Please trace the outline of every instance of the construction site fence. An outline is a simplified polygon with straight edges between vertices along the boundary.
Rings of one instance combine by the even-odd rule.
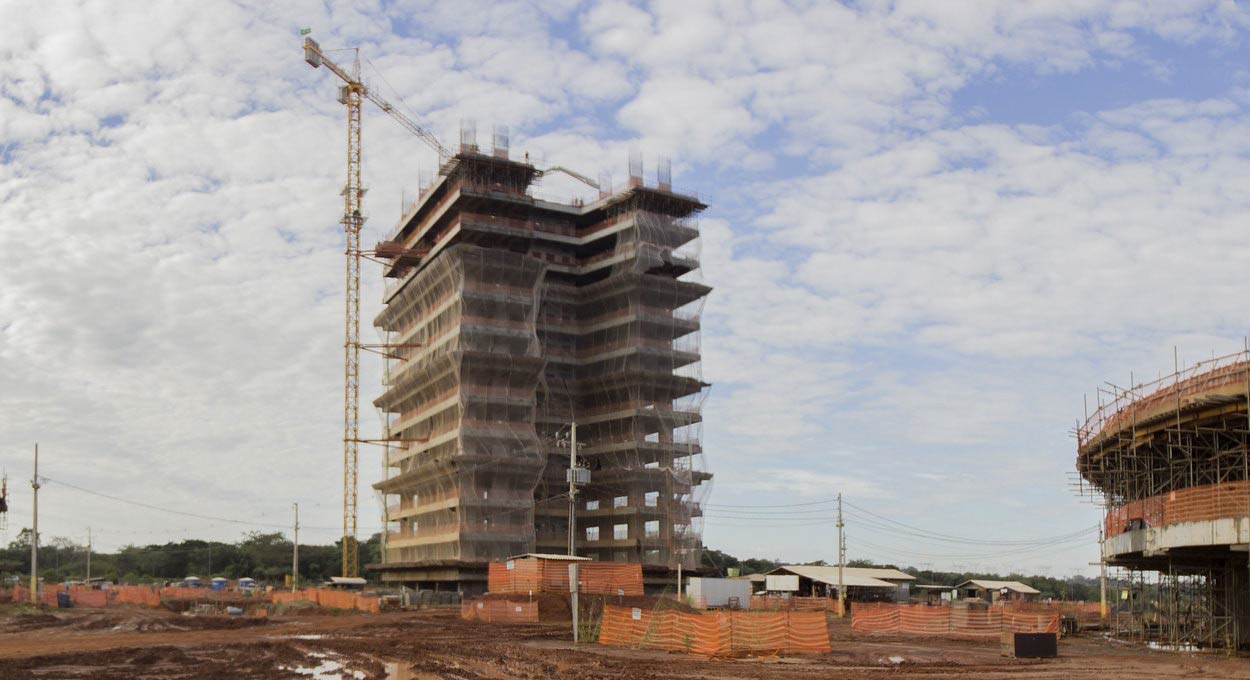
[[[1053,601],[1048,603],[1044,602],[1026,602],[1016,603],[1011,607],[1018,613],[1058,614],[1062,617],[1069,617],[1076,620],[1083,627],[1089,627],[1096,626],[1102,623],[1102,605],[1097,602],[1071,601]]]
[[[377,597],[369,597],[353,592],[325,589],[305,589],[292,592],[280,591],[271,592],[272,601],[277,604],[304,601],[312,602],[322,607],[341,609],[353,609],[370,613],[381,613],[381,600]]]
[[[856,603],[851,610],[853,632],[943,637],[996,639],[1003,632],[1042,633],[1059,633],[1059,612],[1022,611],[1011,607],[992,607],[982,610],[937,606],[877,603]]]
[[[767,611],[811,611],[838,612],[838,600],[822,597],[779,597],[751,596],[749,609]]]
[[[650,649],[710,656],[735,656],[777,654],[822,654],[831,651],[826,617],[823,612],[774,612],[720,611],[705,613],[690,613],[673,610],[658,611],[605,604],[599,635],[600,644],[640,649]]]
[[[40,589],[39,603],[52,607],[58,606],[61,593],[68,593],[72,607],[104,607],[116,605],[140,605],[159,608],[164,600],[176,599],[189,600],[211,600],[223,603],[258,602],[269,602],[282,603],[306,600],[323,607],[357,610],[370,613],[380,613],[381,599],[351,592],[325,589],[307,589],[294,592],[280,591],[264,594],[243,595],[239,593],[187,588],[158,588],[154,586],[114,586],[107,589],[94,589],[72,586],[67,588],[63,585],[49,585]],[[30,590],[18,585],[9,594],[12,602],[29,602]]]
[[[68,591],[73,606],[86,607],[104,607],[111,604],[110,592],[101,590],[77,589],[66,590],[63,586],[41,588],[39,595],[39,603],[50,607],[57,607],[61,594]],[[11,591],[11,598],[13,602],[29,602],[31,598],[29,589],[19,586]]]
[[[461,619],[468,621],[477,621],[495,623],[539,623],[539,601],[480,600],[479,601],[463,603],[461,607]]]
[[[142,605],[160,608],[162,599],[210,599],[224,601],[240,601],[244,600],[263,601],[268,599],[262,596],[243,597],[235,593],[226,593],[204,589],[172,588],[158,588],[154,586],[113,586],[107,589],[94,589],[83,586],[45,585],[40,590],[40,603],[53,607],[58,606],[60,593],[69,593],[71,607],[103,607],[126,604]],[[19,585],[10,593],[12,602],[26,602],[30,600],[30,590]]]
[[[1147,526],[1153,527],[1171,525],[1186,522],[1245,517],[1250,499],[1250,481],[1241,480],[1183,488],[1164,494],[1128,503],[1108,510],[1105,517],[1105,532],[1108,537],[1127,532],[1130,521],[1139,520]]]
[[[569,593],[568,562],[536,559],[518,559],[505,562],[491,562],[488,569],[488,590],[492,593],[530,594],[543,592],[556,593]],[[600,562],[579,562],[578,567],[578,589],[580,593],[606,595],[640,596],[644,594],[641,565],[636,563]]]

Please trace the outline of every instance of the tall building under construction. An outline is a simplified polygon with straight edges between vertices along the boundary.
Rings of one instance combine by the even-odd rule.
[[[1098,408],[1078,430],[1077,470],[1105,511],[1103,561],[1114,570],[1111,584],[1112,626],[1120,633],[1177,649],[1250,647],[1250,471],[1250,351],[1198,363],[1148,383],[1100,391]]]
[[[674,192],[665,167],[652,185],[643,181],[640,162],[631,161],[630,181],[617,191],[601,186],[595,200],[549,201],[533,196],[543,171],[508,156],[506,141],[497,137],[491,153],[480,152],[470,137],[444,165],[377,250],[388,262],[384,308],[374,321],[389,340],[385,392],[373,402],[388,416],[386,478],[373,486],[386,498],[386,530],[382,564],[370,565],[385,581],[475,593],[485,588],[487,562],[529,552],[566,553],[569,537],[568,469],[570,424],[576,422],[578,465],[589,469],[591,482],[576,495],[576,553],[592,559],[641,563],[648,581],[662,583],[679,563],[688,568],[699,564],[701,513],[697,498],[711,476],[702,467],[700,406],[708,385],[701,380],[699,334],[702,303],[710,289],[698,282],[697,216],[706,206],[695,197]]]

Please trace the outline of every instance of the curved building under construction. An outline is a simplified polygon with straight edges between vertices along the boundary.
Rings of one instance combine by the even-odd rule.
[[[1077,429],[1078,447],[1077,467],[1083,482],[1105,508],[1103,562],[1124,571],[1114,595],[1119,625],[1145,638],[1170,645],[1208,647],[1250,647],[1250,577],[1247,547],[1250,542],[1250,430],[1250,351],[1204,361],[1149,383],[1102,391],[1098,409]]]

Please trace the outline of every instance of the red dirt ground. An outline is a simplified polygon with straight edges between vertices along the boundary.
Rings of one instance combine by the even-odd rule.
[[[302,614],[267,619],[184,616],[160,610],[117,608],[105,610],[81,609],[6,616],[0,607],[0,678],[141,678],[309,678],[308,669],[321,666],[324,677],[469,680],[560,677],[575,680],[602,678],[621,680],[811,678],[953,678],[1009,680],[1129,679],[1210,677],[1250,679],[1250,660],[1207,654],[1186,655],[1147,651],[1136,646],[1112,642],[1093,635],[1062,640],[1058,660],[1016,660],[999,657],[997,643],[854,635],[842,625],[833,626],[833,653],[821,656],[716,661],[681,655],[588,645],[573,649],[566,626],[487,624],[461,621],[454,607],[407,613],[326,615]]]

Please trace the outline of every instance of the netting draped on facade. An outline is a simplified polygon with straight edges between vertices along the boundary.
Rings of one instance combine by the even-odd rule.
[[[579,493],[578,528],[579,553],[611,561],[631,561],[675,567],[679,561],[693,567],[699,559],[701,513],[698,499],[706,489],[700,437],[702,400],[707,395],[700,368],[699,324],[706,287],[697,283],[697,228],[692,221],[650,212],[642,202],[628,202],[609,211],[605,229],[614,230],[599,253],[585,257],[594,281],[576,287],[557,278],[548,281],[539,323],[548,363],[540,404],[540,420],[549,441],[571,420],[578,421],[579,454],[592,473],[592,484]],[[563,492],[567,450],[563,458],[551,456],[546,480],[548,494]],[[567,525],[563,511],[552,509],[553,520],[539,527],[549,532],[552,543],[563,542]]]
[[[672,567],[699,563],[702,494],[708,489],[701,442],[701,408],[708,388],[701,375],[699,332],[703,301],[710,289],[699,281],[697,213],[705,207],[692,197],[644,187],[639,180],[590,204],[558,204],[536,200],[528,191],[539,174],[532,166],[463,148],[408,211],[378,255],[391,259],[386,308],[374,322],[387,333],[390,358],[386,393],[374,403],[390,416],[389,478],[374,486],[385,494],[389,529],[383,563],[418,567],[440,561],[487,562],[527,552],[566,552],[569,526],[566,474],[570,423],[577,422],[579,464],[591,470],[591,482],[578,492],[577,553],[597,559]]]
[[[388,434],[402,443],[389,449],[394,472],[381,488],[400,499],[390,510],[391,529],[386,542],[398,562],[438,559],[479,560],[499,559],[529,549],[534,539],[532,498],[545,459],[534,429],[534,390],[543,364],[534,324],[543,265],[520,254],[456,244],[419,273],[379,320],[393,330],[393,353],[402,359],[390,369],[390,389],[376,404],[395,414]]]

